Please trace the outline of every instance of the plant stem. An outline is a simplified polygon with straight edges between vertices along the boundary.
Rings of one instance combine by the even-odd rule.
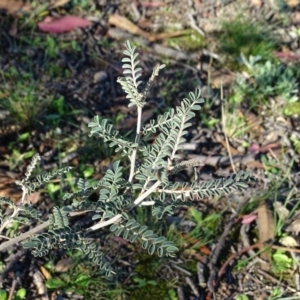
[[[133,149],[132,154],[130,158],[131,167],[130,170],[130,175],[128,180],[130,184],[132,182],[135,171],[136,153],[137,155],[138,146],[137,147]],[[142,116],[142,107],[139,107],[138,105],[137,110],[138,114],[137,123],[136,133],[136,137],[135,144],[136,142],[139,146],[141,126]]]
[[[161,182],[159,180],[149,188],[146,192],[141,195],[135,200],[131,206],[129,206],[128,210],[130,210],[137,206],[146,198],[152,193],[160,186]],[[122,216],[123,215],[119,214],[106,221],[98,223],[88,229],[87,232],[94,231],[101,228],[105,227],[114,223],[115,223],[119,222]]]

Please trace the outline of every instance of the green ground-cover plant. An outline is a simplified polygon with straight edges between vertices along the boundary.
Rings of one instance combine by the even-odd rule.
[[[282,103],[277,105],[285,109],[286,109],[291,102],[293,106],[298,100],[299,86],[298,82],[299,74],[298,68],[291,66],[287,66],[281,63],[273,62],[269,60],[264,62],[261,56],[249,56],[248,60],[245,55],[241,55],[242,60],[247,69],[248,74],[252,77],[250,81],[243,76],[238,76],[236,83],[233,87],[233,94],[230,101],[240,103],[246,99],[249,103],[251,108],[255,106],[268,103],[270,98],[274,98],[279,97],[279,99]]]
[[[228,193],[236,189],[247,189],[248,183],[257,180],[247,172],[240,172],[224,178],[207,181],[199,181],[196,169],[202,162],[196,159],[180,161],[180,151],[184,143],[188,128],[192,125],[191,120],[204,101],[199,88],[189,94],[176,109],[172,108],[147,124],[142,124],[142,111],[154,80],[165,65],[157,65],[154,69],[152,75],[142,91],[140,78],[141,74],[136,48],[127,41],[123,61],[124,77],[118,79],[129,100],[129,106],[137,107],[137,115],[136,134],[133,140],[126,139],[119,134],[107,120],[97,116],[89,123],[90,135],[99,137],[119,154],[120,159],[113,162],[111,167],[103,175],[101,179],[92,184],[86,179],[78,179],[77,190],[64,193],[62,198],[66,203],[60,207],[55,207],[46,221],[42,217],[41,212],[31,204],[25,202],[26,197],[53,178],[70,172],[71,168],[67,166],[51,172],[31,178],[33,171],[41,158],[38,154],[34,156],[23,179],[15,182],[24,190],[19,205],[4,197],[0,198],[3,209],[0,218],[0,229],[1,237],[5,239],[7,227],[14,221],[27,224],[34,220],[41,222],[36,227],[0,245],[0,252],[20,242],[25,249],[31,249],[32,255],[40,257],[48,255],[51,250],[59,248],[70,250],[79,250],[91,261],[97,265],[108,275],[114,273],[113,268],[92,238],[92,234],[97,230],[107,227],[117,236],[121,236],[132,243],[138,240],[151,256],[154,252],[159,256],[174,256],[178,250],[177,246],[163,236],[159,236],[145,225],[135,220],[133,212],[136,207],[144,208],[151,207],[153,216],[159,219],[172,214],[175,208],[181,205],[193,205],[193,201],[223,193]],[[189,167],[195,168],[195,177],[191,183],[174,181],[176,174]],[[90,214],[94,224],[87,228],[72,226],[72,217]],[[147,139],[151,134],[155,134],[156,138],[153,144],[147,143]],[[91,200],[90,196],[98,192],[98,200]]]
[[[21,67],[26,69],[25,71],[19,70],[12,66],[5,70],[0,70],[0,77],[2,80],[0,87],[0,109],[4,109],[8,114],[6,122],[15,124],[16,123],[23,127],[32,125],[37,123],[41,123],[45,124],[45,120],[49,124],[53,124],[62,120],[70,119],[73,115],[78,114],[78,111],[70,109],[63,96],[52,96],[46,81],[45,80],[46,76],[44,71],[44,67],[57,81],[62,75],[60,73],[59,77],[57,72],[52,73],[53,67],[46,68],[48,64],[46,61],[44,66],[36,67],[39,71],[43,73],[45,77],[37,78],[36,74],[37,70],[33,70],[32,63],[25,62]]]

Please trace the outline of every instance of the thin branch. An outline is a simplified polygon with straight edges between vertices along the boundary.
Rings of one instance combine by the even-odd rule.
[[[208,287],[210,292],[215,292],[217,276],[216,265],[220,255],[225,243],[225,241],[228,235],[231,228],[235,222],[241,208],[247,203],[249,199],[246,198],[244,201],[241,201],[235,212],[231,217],[222,234],[215,250],[212,254],[211,257],[210,262],[208,266],[210,270],[210,276],[208,282]]]
[[[26,238],[30,238],[33,235],[42,231],[51,224],[50,223],[49,221],[46,222],[41,224],[25,233],[18,236],[8,241],[1,244],[0,247],[0,252],[3,251],[19,242],[20,242],[26,239]]]

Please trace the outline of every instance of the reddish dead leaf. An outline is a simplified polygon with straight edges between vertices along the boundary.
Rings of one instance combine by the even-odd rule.
[[[70,31],[75,28],[81,28],[86,27],[91,25],[92,24],[88,21],[82,18],[74,16],[69,15],[57,18],[46,17],[43,22],[38,23],[38,26],[41,31],[52,33],[61,33]]]
[[[248,148],[248,152],[252,154],[262,153],[266,153],[270,151],[271,149],[273,152],[277,152],[278,150],[282,151],[282,146],[277,143],[272,143],[265,145],[261,147],[256,143],[254,141]]]
[[[203,254],[210,255],[211,253],[210,249],[205,245],[204,245],[199,248],[199,252]]]
[[[248,148],[248,152],[252,154],[256,154],[260,152],[260,147],[257,143],[253,142],[252,142]]]
[[[124,245],[127,245],[128,243],[124,238],[116,236],[116,237],[113,238],[113,240],[120,243]]]
[[[278,150],[282,151],[282,146],[280,144],[276,143],[271,143],[266,145],[265,145],[260,148],[260,152],[262,153],[266,153],[270,151],[271,149],[274,153],[274,151]]]
[[[258,214],[250,214],[242,216],[242,222],[240,223],[245,224],[249,224],[253,222],[255,219],[256,221],[257,215]]]
[[[201,1],[199,0],[194,0],[195,5],[196,7],[200,7],[201,5]]]
[[[274,56],[280,59],[282,59],[290,61],[298,61],[300,58],[300,56],[296,54],[287,52],[274,52]]]

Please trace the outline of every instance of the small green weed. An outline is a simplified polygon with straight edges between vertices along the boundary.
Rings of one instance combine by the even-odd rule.
[[[226,102],[224,106],[224,117],[223,115],[225,125],[224,127],[224,131],[226,135],[230,138],[235,138],[244,137],[247,132],[248,134],[250,127],[246,122],[245,117],[239,110],[238,104],[236,103],[230,103]],[[234,101],[229,101],[232,102]]]
[[[12,299],[15,300],[20,300],[25,299],[26,295],[26,289],[22,288],[18,289]],[[6,300],[10,299],[6,291],[1,289],[0,290],[0,300]]]
[[[0,70],[0,76],[2,77],[4,84],[0,86],[0,107],[6,110],[10,113],[10,120],[24,126],[29,126],[34,124],[37,120],[41,119],[41,117],[53,101],[58,101],[55,97],[48,94],[40,81],[35,79],[33,73],[27,72],[20,72],[13,67],[3,71]]]
[[[7,300],[8,299],[8,295],[6,291],[1,289],[0,290],[0,300]]]
[[[199,247],[208,243],[215,237],[218,224],[219,224],[220,218],[220,214],[210,214],[205,217],[204,217],[202,212],[200,212],[194,208],[192,207],[190,211],[191,220],[195,222],[196,224],[195,228],[191,230],[188,234],[188,236],[199,241],[199,242],[192,247]]]
[[[34,152],[32,149],[27,151],[23,153],[21,153],[18,149],[14,148],[13,147],[12,153],[9,155],[5,155],[5,157],[8,163],[8,166],[10,170],[14,170],[18,167],[24,164],[24,160],[33,157],[35,153]]]
[[[222,32],[219,37],[220,46],[220,50],[226,54],[228,58],[229,63],[232,67],[239,68],[241,67],[240,62],[241,64],[240,56],[242,52],[247,58],[249,55],[255,56],[259,55],[266,60],[272,58],[272,53],[276,47],[276,41],[272,37],[270,32],[265,25],[258,22],[253,22],[241,17],[239,17],[234,20],[224,22],[222,26]]]
[[[284,252],[286,251],[281,250],[277,250],[272,256],[272,263],[271,268],[272,266],[272,271],[276,274],[281,274],[287,272],[288,272],[289,269],[292,269],[294,264],[298,262],[295,261]]]
[[[99,299],[118,299],[117,296],[124,294],[124,291],[117,284],[113,282],[109,283],[105,281],[104,277],[98,274],[91,265],[84,262],[81,265],[80,260],[81,262],[84,257],[68,253],[74,259],[74,263],[70,270],[66,272],[62,273],[55,273],[53,265],[48,264],[48,271],[54,276],[46,281],[46,285],[49,290],[65,292],[73,292],[80,295],[84,296],[84,299],[95,299],[96,296],[98,300]]]

